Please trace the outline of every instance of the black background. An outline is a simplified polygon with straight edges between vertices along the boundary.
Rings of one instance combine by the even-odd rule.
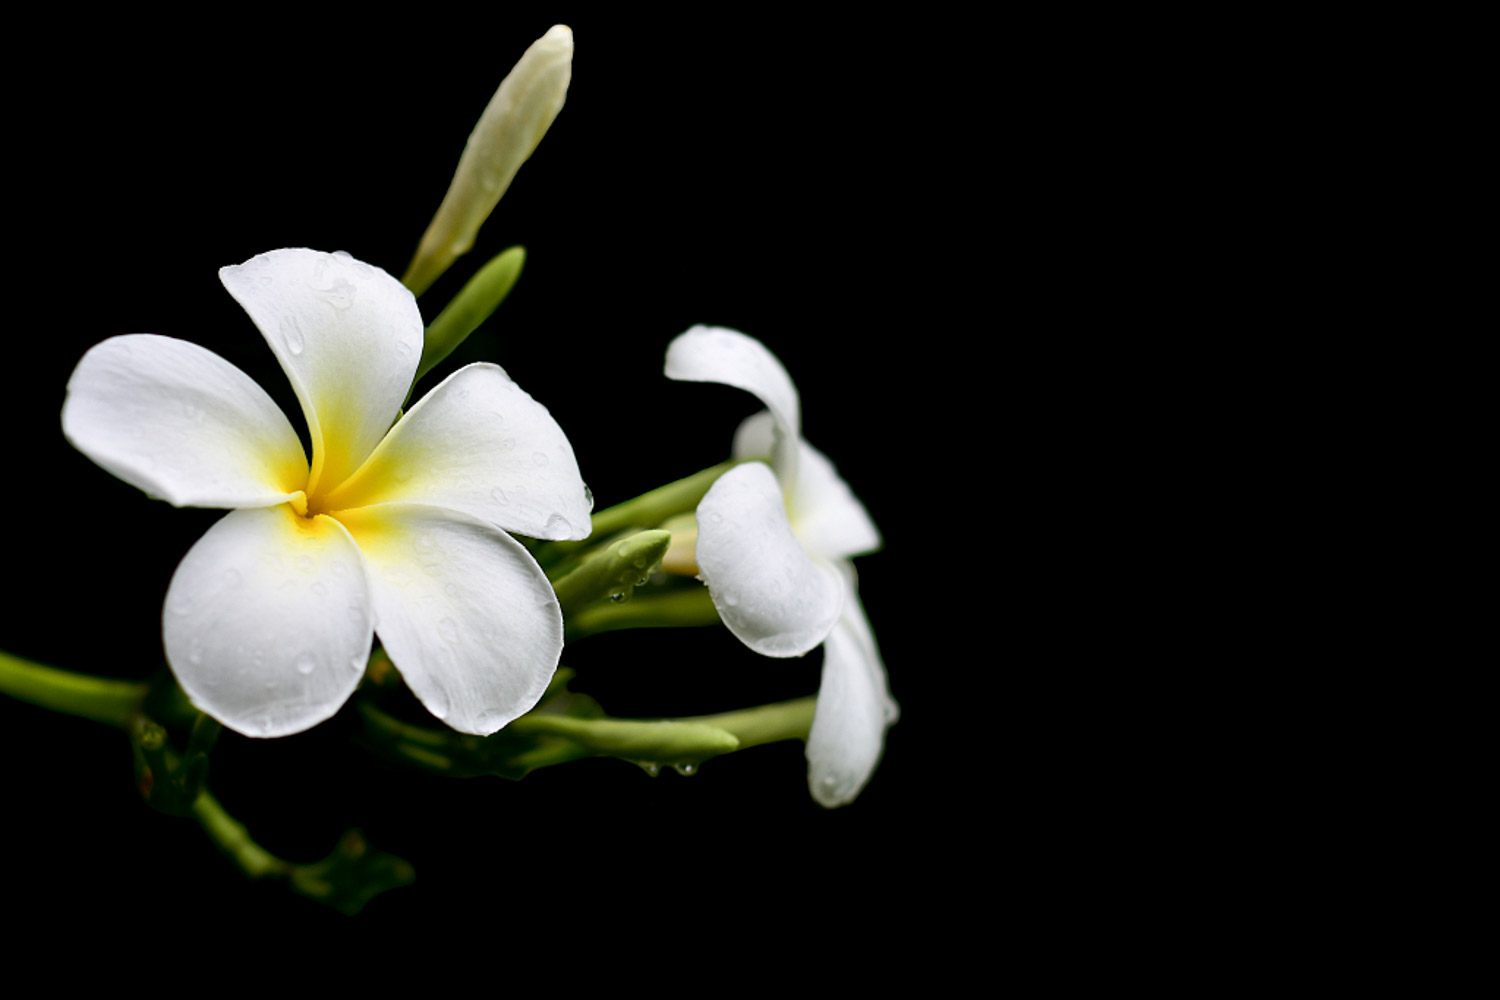
[[[471,360],[496,360],[560,421],[601,508],[721,460],[754,399],[730,388],[669,382],[660,373],[667,342],[696,322],[734,326],[762,340],[782,359],[802,393],[805,437],[831,457],[885,534],[886,550],[859,561],[863,595],[903,711],[874,779],[853,806],[828,812],[808,797],[801,744],[778,744],[711,761],[691,779],[602,758],[539,772],[518,784],[495,779],[443,780],[391,770],[348,744],[347,713],[304,736],[257,742],[226,733],[214,758],[213,790],[268,849],[298,861],[323,856],[347,826],[414,862],[418,883],[375,901],[358,920],[372,927],[491,909],[521,927],[542,912],[570,912],[602,925],[684,905],[698,933],[761,909],[888,921],[891,889],[918,890],[926,877],[915,841],[953,822],[939,716],[952,712],[951,590],[965,568],[948,537],[967,522],[982,484],[943,466],[942,375],[980,331],[953,328],[934,260],[944,200],[954,193],[941,130],[950,61],[962,61],[963,39],[913,37],[899,25],[748,18],[736,24],[578,13],[564,7],[539,15],[448,16],[440,7],[352,33],[336,16],[266,13],[185,43],[167,23],[95,24],[96,42],[45,53],[74,90],[28,76],[12,118],[17,226],[11,232],[8,422],[12,477],[4,494],[9,591],[0,648],[70,669],[136,679],[160,664],[160,605],[175,564],[220,512],[171,509],[115,479],[66,445],[58,421],[67,376],[89,346],[112,335],[149,331],[205,344],[245,370],[295,413],[284,378],[256,331],[217,280],[217,268],[281,246],[341,250],[400,275],[445,189],[471,126],[520,52],[557,20],[572,24],[577,52],[566,106],[465,257],[421,301],[428,318],[486,258],[516,242],[528,247],[527,271],[494,319],[436,374]],[[314,926],[346,919],[277,888],[246,882],[189,821],[158,816],[135,796],[125,737],[104,727],[0,701],[0,750],[8,759],[4,851],[28,870],[11,897],[76,930],[234,913]],[[605,635],[564,650],[584,689],[620,717],[706,713],[816,692],[820,653],[795,661],[760,659],[718,629]]]

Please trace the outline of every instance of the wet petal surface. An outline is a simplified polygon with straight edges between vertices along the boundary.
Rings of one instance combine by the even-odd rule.
[[[373,620],[365,573],[356,544],[338,523],[327,517],[303,518],[285,506],[231,512],[213,526],[183,559],[172,579],[163,614],[163,634],[168,661],[192,704],[237,732],[254,737],[283,736],[303,731],[333,716],[354,691],[363,674],[372,644]]]
[[[183,340],[145,334],[110,338],[86,353],[71,377],[62,416],[64,434],[74,446],[117,477],[176,506],[255,507],[283,503],[306,483],[307,461],[294,429],[270,397],[248,376],[216,354]]]
[[[775,475],[762,462],[738,466],[719,478],[697,507],[698,535],[695,553],[699,569],[725,625],[750,648],[766,656],[801,656],[822,642],[838,618],[843,592],[837,571],[828,562],[807,552],[792,532]]]
[[[412,691],[433,714],[459,732],[488,735],[535,706],[555,672],[563,644],[562,619],[556,596],[542,571],[522,545],[494,527],[452,511],[413,504],[384,504],[340,513],[341,518],[357,541],[367,563],[381,642]]]

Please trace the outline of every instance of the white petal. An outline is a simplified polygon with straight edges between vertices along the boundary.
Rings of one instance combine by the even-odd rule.
[[[220,279],[261,331],[289,377],[308,421],[313,452],[309,492],[334,487],[357,468],[391,427],[411,385],[423,346],[423,323],[412,293],[384,271],[344,255],[286,248],[262,254],[241,265],[221,268]]]
[[[825,642],[822,679],[814,719],[806,746],[809,787],[814,799],[827,808],[839,807],[853,801],[870,778],[882,754],[886,728],[897,719],[898,710],[888,691],[885,669],[868,622],[852,583],[851,572],[842,615]]]
[[[837,473],[828,458],[804,440],[799,442],[798,475],[787,498],[788,514],[797,537],[808,550],[829,559],[840,559],[875,551],[881,547],[881,537],[864,507]],[[773,417],[768,411],[763,411],[743,421],[735,435],[733,456],[741,460],[769,455],[772,444]]]
[[[354,477],[323,501],[327,509],[336,510],[380,503],[415,502],[457,510],[504,529],[532,537],[559,540],[589,537],[591,501],[568,439],[549,412],[493,364],[473,364],[454,373],[409,410]]]
[[[758,341],[740,332],[725,328],[698,325],[673,340],[666,354],[665,375],[676,380],[726,384],[751,392],[765,404],[774,417],[777,434],[772,463],[783,482],[794,482],[796,477],[795,443],[800,434],[800,405],[797,391],[789,375],[776,357]]]
[[[412,504],[391,504],[341,512],[340,517],[357,540],[369,569],[380,640],[411,690],[433,714],[460,732],[487,736],[535,706],[554,674],[563,644],[562,618],[557,599],[543,572],[522,545],[500,530],[449,510]]]
[[[281,503],[305,484],[308,464],[294,429],[270,397],[238,368],[206,349],[184,341],[152,335],[115,336],[89,350],[71,376],[62,415],[63,433],[76,448],[119,478],[176,506],[251,507]]]
[[[358,686],[370,653],[373,625],[366,575],[354,542],[339,524],[328,517],[302,518],[285,505],[270,508],[232,511],[210,529],[188,553],[173,576],[163,615],[163,633],[168,661],[192,704],[233,730],[249,736],[274,737],[301,732],[334,715]]]
[[[838,618],[843,591],[837,571],[828,562],[805,551],[791,530],[775,476],[765,464],[749,463],[733,469],[719,478],[697,507],[698,535],[695,555],[701,574],[724,623],[746,645],[765,656],[801,656],[822,642]]]
[[[796,533],[806,548],[829,559],[840,559],[875,551],[881,547],[881,537],[863,505],[839,476],[828,458],[805,441],[800,442],[798,473],[796,484],[788,500],[789,512]]]

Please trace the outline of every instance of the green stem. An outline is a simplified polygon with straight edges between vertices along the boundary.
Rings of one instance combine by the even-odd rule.
[[[132,715],[138,711],[147,691],[147,684],[78,674],[49,667],[0,651],[0,692],[41,707],[126,729]]]
[[[198,796],[192,807],[192,813],[204,830],[220,849],[236,863],[246,875],[252,878],[283,877],[290,875],[294,865],[269,853],[253,841],[244,825],[230,816],[212,795],[205,791]]]
[[[811,727],[816,705],[816,696],[807,697],[733,712],[675,720],[680,722],[703,724],[728,731],[738,738],[740,749],[788,739],[806,739]]]
[[[578,609],[565,621],[568,639],[576,639],[603,632],[634,628],[707,626],[719,623],[720,619],[706,587],[690,586],[679,590],[644,594],[622,603],[593,603]]]

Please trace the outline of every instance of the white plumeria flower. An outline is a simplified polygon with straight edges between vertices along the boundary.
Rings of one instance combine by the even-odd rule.
[[[114,475],[176,506],[231,508],[188,553],[172,578],[162,616],[167,660],[194,706],[249,737],[299,733],[334,715],[358,686],[376,633],[421,703],[456,730],[483,736],[534,707],[555,672],[563,637],[560,607],[543,571],[507,530],[546,539],[582,539],[590,533],[590,504],[568,439],[549,413],[494,365],[473,364],[456,372],[399,417],[422,350],[423,324],[413,295],[386,272],[343,255],[285,248],[221,270],[220,279],[261,331],[290,380],[311,433],[311,464],[290,422],[266,393],[239,369],[199,345],[156,335],[117,336],[90,349],[70,379],[62,426],[71,444]]]
[[[882,541],[869,516],[827,458],[800,438],[800,403],[795,385],[777,358],[758,341],[731,329],[696,326],[674,340],[668,349],[665,372],[672,379],[729,384],[753,393],[768,409],[742,423],[733,442],[736,459],[770,456],[772,465],[754,462],[739,465],[718,479],[697,507],[696,563],[723,622],[749,648],[770,657],[800,656],[823,644],[824,663],[815,716],[807,743],[810,793],[825,807],[850,803],[870,778],[882,752],[885,730],[897,717],[898,708],[889,693],[885,669],[859,599],[851,557],[878,550]]]

